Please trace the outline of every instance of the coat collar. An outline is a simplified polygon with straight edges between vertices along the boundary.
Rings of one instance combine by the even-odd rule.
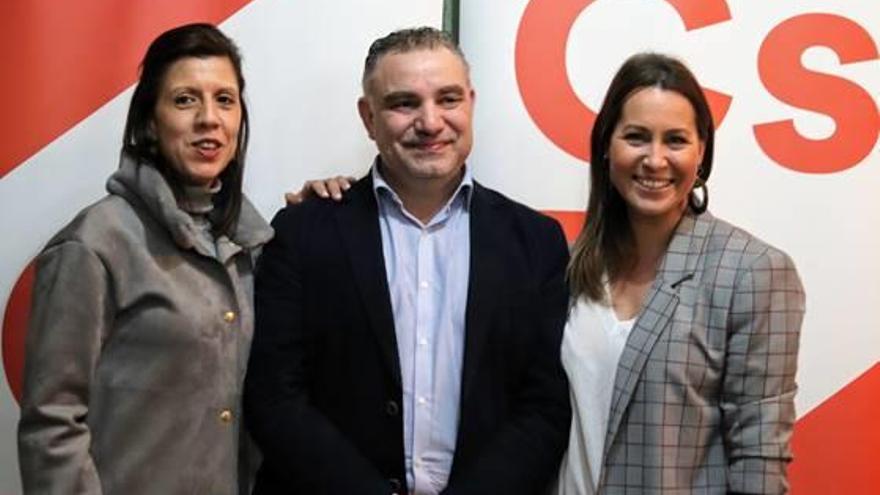
[[[665,254],[658,269],[657,279],[665,281],[667,285],[674,288],[695,276],[699,261],[703,254],[705,245],[715,219],[708,211],[700,215],[695,215],[689,211],[682,218],[678,224],[669,243]]]
[[[356,284],[363,300],[367,313],[370,326],[373,330],[389,372],[397,386],[401,387],[400,359],[398,355],[393,315],[382,247],[378,208],[372,178],[369,174],[353,185],[348,194],[344,195],[341,203],[334,210],[340,233],[348,255]]]
[[[657,275],[645,298],[642,308],[628,338],[617,367],[603,457],[604,460],[613,445],[623,417],[631,401],[650,354],[660,335],[666,330],[679,301],[679,290],[681,286],[698,277],[699,264],[715,218],[708,211],[698,216],[688,212],[682,218],[676,227],[660,265]]]
[[[490,318],[501,298],[497,290],[504,287],[503,275],[507,270],[502,257],[497,254],[509,249],[510,239],[502,232],[508,232],[505,223],[511,221],[510,217],[500,214],[498,198],[476,181],[472,190],[470,208],[470,256],[468,293],[465,318],[465,347],[461,387],[461,400],[464,404],[469,394],[474,392],[474,379],[488,338]]]
[[[183,249],[192,249],[205,256],[214,257],[216,252],[212,247],[206,246],[204,237],[190,214],[180,208],[170,186],[163,175],[153,165],[136,159],[123,151],[121,156],[119,169],[111,175],[107,182],[106,187],[109,193],[123,198],[130,203],[143,205],[152,217],[167,229],[176,244]],[[267,242],[273,235],[273,230],[246,198],[242,198],[242,203],[239,217],[236,227],[229,240],[238,247],[245,249],[253,249]]]

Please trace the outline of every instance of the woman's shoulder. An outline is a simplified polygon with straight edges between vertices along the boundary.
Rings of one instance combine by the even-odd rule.
[[[707,235],[703,250],[707,259],[714,260],[722,266],[729,268],[740,268],[752,266],[763,261],[767,261],[774,265],[794,265],[786,252],[741,227],[705,212],[698,221],[704,223]]]
[[[82,244],[86,247],[96,251],[112,248],[114,244],[113,240],[122,237],[136,236],[142,238],[145,231],[142,218],[128,201],[118,196],[110,194],[104,197],[80,210],[73,219],[58,231],[46,245],[46,249],[68,242],[74,242]]]
[[[264,218],[247,196],[242,195],[242,201],[237,228],[235,235],[235,240],[241,245],[246,248],[255,248],[263,245],[273,238],[274,234],[274,230]]]

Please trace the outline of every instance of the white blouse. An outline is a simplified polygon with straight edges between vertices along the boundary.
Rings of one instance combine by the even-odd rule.
[[[602,458],[614,384],[616,369],[630,331],[636,319],[619,321],[611,307],[580,298],[571,310],[565,328],[561,351],[562,364],[568,377],[573,414],[568,449],[562,463],[555,493],[559,495],[592,495],[596,492],[602,465]]]

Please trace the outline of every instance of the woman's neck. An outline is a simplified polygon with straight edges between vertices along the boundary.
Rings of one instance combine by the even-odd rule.
[[[655,273],[661,259],[665,253],[669,241],[680,217],[673,222],[631,221],[636,258],[633,271],[638,274],[646,274],[650,272],[651,279]]]
[[[625,268],[611,280],[610,291],[612,306],[619,319],[629,319],[636,316],[641,307],[645,297],[656,276],[661,261],[666,251],[668,244],[681,216],[672,216],[663,219],[651,218],[635,218],[630,214],[630,224],[632,231],[634,246],[634,259],[632,264]]]
[[[639,272],[651,269],[655,271],[666,250],[671,238],[687,207],[687,204],[681,204],[679,208],[662,215],[652,216],[639,215],[630,211],[627,216],[630,224],[633,237],[636,259],[634,269]]]
[[[215,194],[220,191],[221,185],[220,181],[216,180],[215,182],[209,185],[202,185],[198,186],[192,185],[184,185],[180,191],[181,196],[178,200],[179,207],[192,215],[208,215],[213,209],[213,199]]]

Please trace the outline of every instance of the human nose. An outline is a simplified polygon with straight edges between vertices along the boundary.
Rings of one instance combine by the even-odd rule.
[[[443,127],[443,119],[441,110],[435,105],[431,103],[424,103],[416,120],[416,130],[419,132],[432,135],[440,132]]]
[[[209,101],[200,107],[196,120],[197,125],[204,127],[214,127],[220,124],[220,115],[216,105]]]
[[[645,155],[643,158],[643,165],[652,168],[661,168],[668,164],[666,153],[666,150],[662,143],[656,142],[652,142]]]

